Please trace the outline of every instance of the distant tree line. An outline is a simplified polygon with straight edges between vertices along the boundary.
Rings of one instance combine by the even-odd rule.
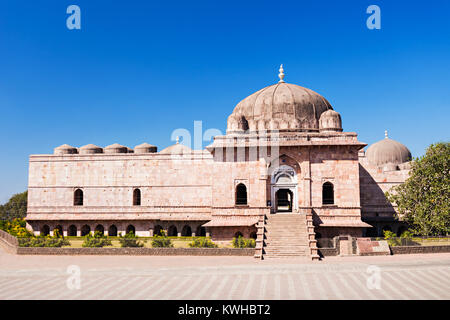
[[[11,197],[8,202],[0,206],[0,220],[4,220],[11,221],[16,218],[21,219],[25,218],[27,211],[27,191],[16,194]]]

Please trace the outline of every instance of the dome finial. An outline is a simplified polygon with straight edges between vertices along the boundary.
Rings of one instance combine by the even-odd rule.
[[[389,138],[388,137],[388,132],[389,131],[385,130],[385,139]]]
[[[280,77],[279,83],[284,83],[285,81],[283,80],[285,75],[284,73],[283,64],[280,65],[279,74],[279,79]]]
[[[176,144],[179,144],[179,136],[177,136],[176,139]]]

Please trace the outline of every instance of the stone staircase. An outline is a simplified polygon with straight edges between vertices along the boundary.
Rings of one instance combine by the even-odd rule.
[[[294,214],[274,214],[266,215],[263,221],[258,224],[258,228],[257,249],[255,257],[263,259],[298,257],[309,257],[314,260],[319,260],[316,244],[314,229],[312,223],[312,219],[309,215],[292,213]]]

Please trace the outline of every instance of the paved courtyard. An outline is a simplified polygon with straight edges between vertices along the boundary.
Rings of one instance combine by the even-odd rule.
[[[450,299],[450,254],[408,255],[373,257],[331,257],[319,263],[301,259],[258,261],[250,257],[206,257],[104,256],[20,256],[8,254],[0,248],[0,299],[313,299]]]

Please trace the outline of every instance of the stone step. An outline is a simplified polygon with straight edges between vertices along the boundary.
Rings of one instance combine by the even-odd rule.
[[[265,241],[265,247],[272,246],[283,246],[287,247],[292,246],[307,246],[310,244],[307,242],[303,241],[299,241],[290,243],[275,241]]]
[[[310,259],[310,246],[308,230],[308,223],[304,215],[294,214],[286,214],[282,215],[281,214],[267,216],[264,227],[264,243],[262,255],[262,259],[304,257]]]
[[[266,236],[271,236],[276,237],[280,239],[301,239],[309,237],[307,233],[289,234],[284,234],[276,232],[277,233],[272,232],[268,232],[267,231]]]
[[[264,254],[269,255],[305,255],[307,251],[303,250],[298,250],[300,251],[265,251]]]
[[[309,247],[306,245],[292,246],[276,245],[273,245],[269,246],[263,247],[264,250],[274,250],[272,249],[281,250],[303,250]]]
[[[304,257],[307,255],[300,253],[291,253],[293,254],[287,253],[281,253],[279,254],[268,254],[264,255],[264,258],[277,257]]]

